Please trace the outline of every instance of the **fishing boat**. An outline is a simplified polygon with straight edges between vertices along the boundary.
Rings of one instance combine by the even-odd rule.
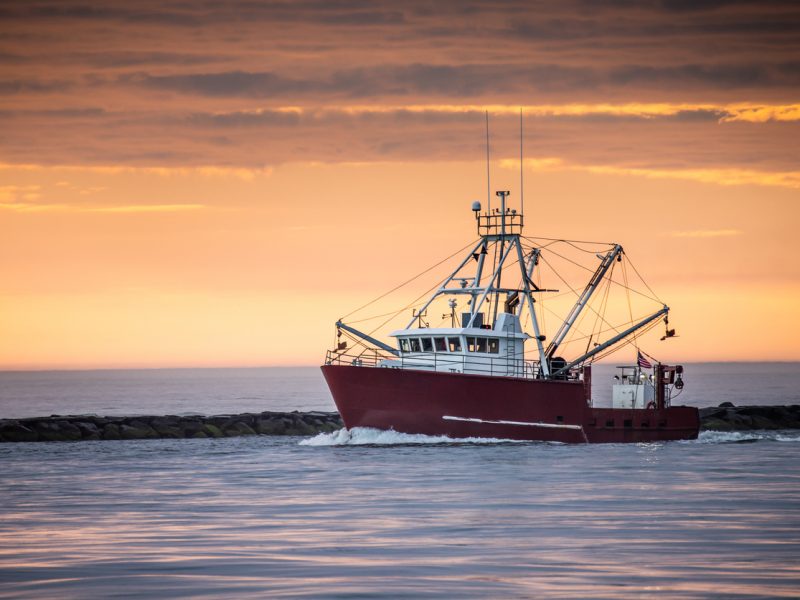
[[[669,328],[669,307],[663,304],[647,316],[628,320],[624,327],[610,325],[591,303],[599,289],[606,293],[615,284],[630,291],[630,286],[610,278],[615,266],[627,257],[620,244],[605,244],[601,253],[582,242],[525,237],[523,211],[507,207],[509,191],[496,191],[499,207],[483,209],[479,201],[472,204],[479,239],[469,246],[455,269],[439,283],[427,301],[414,308],[405,327],[390,332],[391,344],[340,319],[336,322],[337,340],[321,369],[346,428],[367,427],[406,433],[459,438],[489,438],[574,443],[617,443],[695,439],[699,429],[699,413],[695,407],[676,406],[671,403],[683,387],[683,367],[648,359],[638,345],[644,333],[663,322],[665,329],[662,341],[675,336],[675,330]],[[543,284],[538,272],[558,241],[580,249],[597,263],[584,287],[566,287],[575,300],[550,339],[542,327],[544,298],[561,292]],[[623,366],[614,378],[611,407],[594,406],[592,388],[592,363],[620,347],[636,348],[636,364]],[[561,350],[579,320],[591,311],[600,315],[600,326],[593,329],[581,351],[566,359]],[[431,327],[426,315],[446,301],[445,326]]]

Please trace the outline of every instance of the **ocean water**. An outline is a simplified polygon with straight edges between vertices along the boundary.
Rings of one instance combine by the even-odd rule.
[[[360,429],[305,438],[265,436],[198,440],[91,441],[68,443],[0,444],[0,598],[644,598],[794,598],[800,596],[800,432],[703,433],[695,442],[577,446],[495,440],[462,441]],[[333,409],[316,369],[236,370],[14,374],[0,374],[0,417],[15,411],[37,414],[91,412],[111,414],[183,412],[218,413],[246,410]],[[797,365],[693,365],[687,368],[686,403],[778,404],[796,402]],[[21,397],[30,405],[15,408]]]
[[[271,410],[334,411],[335,407],[318,366],[290,368],[149,369],[131,370],[57,371],[0,371],[0,418],[13,418],[75,414],[119,415],[164,414],[227,414]],[[726,400],[739,405],[749,405],[800,404],[800,363],[699,363],[686,365],[684,390],[673,403],[694,406],[715,406]],[[610,406],[614,365],[599,364],[593,368],[593,397],[596,406]]]

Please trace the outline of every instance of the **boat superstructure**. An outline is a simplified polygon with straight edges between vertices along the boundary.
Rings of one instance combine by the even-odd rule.
[[[508,206],[509,191],[496,191],[499,207],[483,209],[478,201],[472,207],[479,237],[448,276],[440,282],[427,300],[413,310],[404,327],[390,332],[391,344],[340,320],[336,324],[340,342],[327,354],[323,371],[346,427],[366,426],[415,433],[577,442],[692,438],[698,434],[697,409],[669,406],[673,388],[682,386],[682,368],[656,364],[647,375],[640,364],[632,373],[624,370],[615,383],[613,408],[593,408],[591,389],[591,362],[664,321],[668,326],[663,339],[675,335],[668,327],[669,308],[662,304],[648,314],[619,326],[605,327],[603,315],[581,351],[565,359],[561,351],[570,334],[588,311],[598,312],[590,303],[599,289],[608,294],[607,276],[624,257],[622,245],[608,244],[591,258],[597,262],[585,287],[568,289],[576,298],[550,340],[539,323],[544,313],[536,307],[546,296],[560,291],[543,286],[536,272],[548,249],[523,236],[524,214]],[[444,323],[432,328],[428,320],[429,310],[445,301],[448,311],[442,314]]]

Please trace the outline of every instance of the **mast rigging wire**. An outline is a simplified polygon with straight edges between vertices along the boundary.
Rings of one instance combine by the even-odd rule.
[[[635,266],[629,258],[628,260],[629,264],[639,278],[648,290],[655,298],[660,303],[664,304],[650,287],[644,279],[639,273]]]
[[[629,290],[629,291],[655,302],[662,304],[665,304],[650,290],[653,296],[649,296],[635,289],[628,287],[621,283],[615,281],[614,284]],[[594,273],[595,271],[549,248],[550,253],[590,273]],[[627,259],[627,254],[622,252],[623,259]],[[552,270],[557,273],[554,268],[550,265]],[[558,241],[564,241],[563,239]]]
[[[574,294],[578,297],[580,297],[580,293],[575,289],[570,286],[568,282],[566,282],[545,257],[540,253],[540,259],[544,260],[544,261],[556,275],[567,287]],[[604,323],[610,327],[615,328],[612,324],[605,320],[589,302],[584,306],[601,318]],[[578,328],[579,333],[583,333],[579,330]],[[581,321],[584,320],[582,316]],[[575,327],[575,324],[572,325]],[[559,256],[558,254],[555,255]],[[613,270],[613,264],[612,267]]]
[[[445,258],[406,281],[370,301],[340,318],[340,320],[343,320],[357,312],[363,309],[412,282],[418,278],[439,266],[465,250],[476,243],[476,241],[472,241],[449,256]]]
[[[631,303],[630,292],[626,290],[626,296],[629,312],[629,316],[632,320],[632,307]],[[626,288],[628,287],[627,271],[625,261],[622,265],[623,276],[623,280]],[[637,332],[634,331],[632,334],[634,342],[634,346],[636,347],[637,351],[639,350],[637,336]]]
[[[580,240],[570,240],[562,238],[552,238],[536,236],[519,236],[529,241],[534,242],[537,240],[542,240],[552,242],[563,242],[573,244],[590,244],[613,247],[615,245],[614,243],[594,241]],[[588,252],[594,252],[590,251],[585,251]]]

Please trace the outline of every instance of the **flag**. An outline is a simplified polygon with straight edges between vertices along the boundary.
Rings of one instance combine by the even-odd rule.
[[[637,361],[638,366],[641,368],[647,369],[651,369],[652,368],[652,364],[643,356],[641,352],[638,352]]]

